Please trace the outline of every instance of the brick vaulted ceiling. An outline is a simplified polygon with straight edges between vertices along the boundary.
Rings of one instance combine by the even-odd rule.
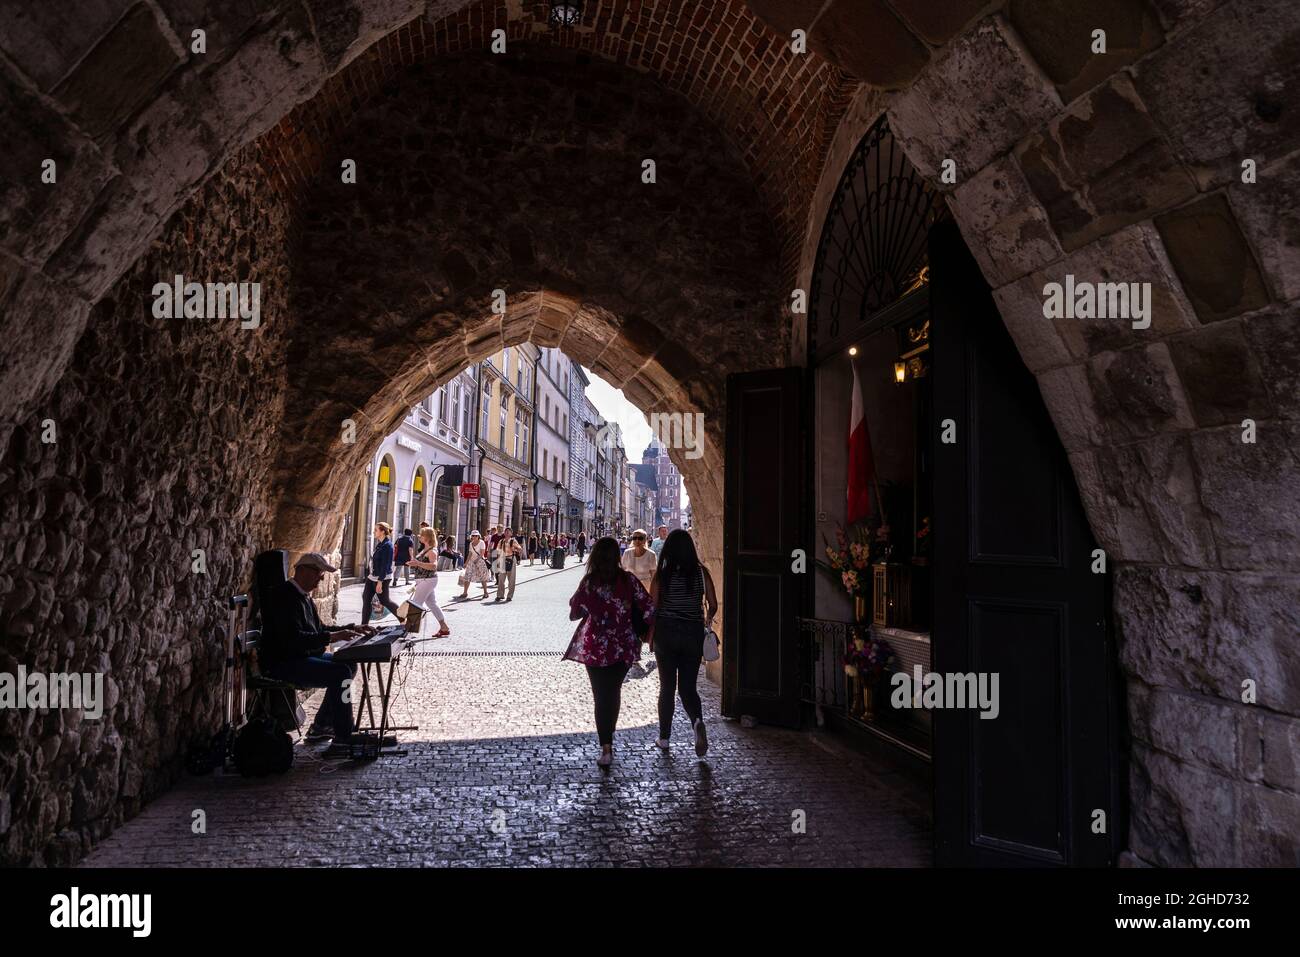
[[[329,80],[315,97],[294,109],[260,139],[261,163],[274,184],[286,195],[296,196],[312,181],[331,142],[365,102],[395,86],[402,71],[441,55],[488,49],[495,29],[505,29],[508,43],[582,51],[651,75],[668,89],[682,95],[713,122],[738,151],[777,226],[783,277],[793,282],[809,199],[815,188],[828,143],[858,81],[815,54],[791,55],[787,44],[738,0],[600,0],[586,5],[581,25],[557,31],[546,23],[550,3],[525,0],[479,0],[436,21],[417,17],[378,41]]]

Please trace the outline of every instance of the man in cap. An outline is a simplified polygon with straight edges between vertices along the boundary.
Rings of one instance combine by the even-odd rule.
[[[302,688],[326,688],[323,702],[307,734],[308,739],[332,736],[336,744],[346,744],[352,737],[354,727],[350,704],[344,698],[344,688],[350,688],[355,671],[355,664],[334,661],[325,648],[330,642],[373,633],[374,629],[361,625],[325,626],[321,622],[311,595],[325,574],[337,571],[321,553],[314,552],[303,555],[297,562],[291,577],[273,590],[263,611],[263,630],[258,646],[258,656],[262,673]]]

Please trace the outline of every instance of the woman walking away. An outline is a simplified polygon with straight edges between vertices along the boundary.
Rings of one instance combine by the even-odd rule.
[[[579,534],[577,541],[577,555],[579,563],[583,561],[587,546],[587,542],[585,532]],[[617,551],[617,547],[615,544],[615,548]]]
[[[710,628],[718,606],[713,581],[708,571],[699,560],[693,540],[687,531],[678,528],[669,534],[662,547],[650,592],[658,612],[649,632],[650,647],[656,658],[660,677],[659,714],[660,736],[656,743],[662,749],[668,749],[675,704],[674,693],[678,694],[694,730],[696,755],[703,756],[708,748],[701,702],[696,686],[706,628]],[[702,608],[707,601],[707,612]]]
[[[527,554],[531,568],[538,556],[539,544],[537,534],[534,532],[529,535],[527,546]]]
[[[622,567],[636,576],[646,589],[650,589],[657,567],[658,560],[654,553],[648,546],[648,534],[642,529],[637,529],[632,533],[630,546],[622,553],[621,562]]]
[[[438,550],[434,531],[430,528],[424,528],[419,531],[419,543],[414,555],[409,561],[409,565],[414,571],[416,583],[408,600],[411,604],[433,613],[441,627],[434,637],[441,637],[451,634],[446,619],[436,600]]]
[[[458,600],[468,599],[468,592],[471,584],[480,584],[483,588],[483,600],[488,598],[488,584],[492,578],[486,559],[486,547],[478,531],[471,532],[463,571],[458,583],[463,586],[463,591]]]
[[[586,573],[570,601],[571,620],[581,620],[563,657],[585,664],[593,694],[596,726],[601,751],[597,764],[607,768],[612,762],[613,736],[620,708],[622,683],[630,667],[640,656],[641,639],[637,632],[648,628],[654,620],[655,608],[649,595],[636,577],[620,568],[616,539],[606,537],[595,541]]]
[[[372,602],[376,600],[397,617],[398,606],[393,602],[389,593],[389,579],[393,574],[394,547],[390,539],[391,527],[387,523],[381,522],[374,527],[375,544],[370,563],[370,569],[363,593],[362,624],[368,624],[372,611]]]

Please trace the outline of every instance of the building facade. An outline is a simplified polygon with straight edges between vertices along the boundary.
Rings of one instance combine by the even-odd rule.
[[[592,457],[596,431],[591,427],[587,410],[590,404],[586,397],[586,388],[591,382],[578,363],[571,362],[568,397],[569,401],[569,464],[568,505],[563,530],[574,535],[583,530],[591,518],[592,506],[588,505],[593,493],[591,467],[594,462]]]
[[[655,464],[637,463],[629,463],[634,477],[634,517],[631,522],[633,529],[640,528],[653,535],[657,523],[657,470]]]
[[[667,451],[657,439],[653,439],[643,454],[643,463],[655,465],[658,493],[658,511],[656,525],[666,525],[670,531],[682,527],[681,496],[682,486],[680,472],[670,459]]]
[[[475,454],[480,463],[479,474],[480,497],[477,503],[478,527],[509,526],[518,532],[535,529],[534,519],[527,513],[533,504],[533,464],[534,400],[539,348],[530,343],[506,347],[479,364],[479,420]]]
[[[406,528],[416,529],[424,521],[442,533],[462,538],[474,516],[459,497],[457,483],[463,480],[475,436],[471,404],[477,387],[474,367],[465,369],[411,409],[395,431],[384,439],[356,484],[352,501],[346,514],[340,541],[341,570],[344,581],[361,578],[373,545],[373,525],[384,521],[400,532]]]
[[[570,434],[570,412],[569,391],[573,377],[573,362],[557,348],[541,348],[537,366],[535,411],[536,415],[534,464],[536,476],[534,498],[538,508],[537,529],[544,533],[556,533],[566,528],[569,503]]]

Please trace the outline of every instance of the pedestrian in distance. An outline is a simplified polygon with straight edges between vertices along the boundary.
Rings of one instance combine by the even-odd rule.
[[[718,606],[713,580],[707,569],[699,560],[693,539],[681,528],[666,536],[649,593],[657,611],[649,630],[648,639],[657,663],[660,683],[658,748],[668,750],[675,705],[674,694],[678,696],[692,724],[696,755],[704,757],[708,747],[701,700],[696,687],[706,630],[711,628]]]
[[[622,553],[621,560],[622,567],[634,574],[646,589],[650,589],[657,567],[658,559],[648,546],[648,536],[644,529],[637,529],[632,533],[630,546]]]
[[[470,584],[480,584],[483,589],[482,600],[488,599],[488,585],[492,578],[486,557],[486,546],[477,530],[471,532],[467,548],[464,568],[458,582],[464,588],[458,600],[467,600]]]
[[[398,586],[398,575],[399,569],[403,571],[406,585],[411,582],[411,571],[407,565],[416,546],[416,542],[411,529],[405,528],[402,535],[394,540],[394,570],[391,584],[394,589]]]
[[[513,601],[516,584],[518,566],[522,560],[524,551],[522,544],[513,536],[511,528],[505,527],[496,547],[492,552],[493,568],[497,583],[496,602]]]
[[[527,555],[529,560],[530,568],[538,557],[539,547],[538,535],[534,532],[529,534],[527,549]]]
[[[587,546],[587,542],[585,532],[579,534],[577,541],[577,555],[579,563],[583,561]]]
[[[606,537],[595,541],[585,574],[570,600],[570,619],[580,621],[563,658],[584,664],[593,693],[595,720],[600,751],[597,764],[606,769],[612,763],[614,734],[621,705],[621,687],[628,670],[640,658],[642,637],[653,626],[655,611],[654,601],[634,575],[620,567],[616,539]]]
[[[372,611],[372,604],[376,601],[397,616],[398,607],[389,594],[389,580],[393,575],[394,546],[390,539],[391,526],[384,522],[380,522],[374,527],[375,546],[371,555],[370,568],[363,593],[362,624],[368,624]]]
[[[414,568],[417,581],[408,600],[411,604],[431,612],[439,622],[440,628],[434,637],[443,637],[451,633],[444,615],[436,600],[438,550],[435,544],[436,537],[432,528],[421,529],[419,547],[408,563]]]

